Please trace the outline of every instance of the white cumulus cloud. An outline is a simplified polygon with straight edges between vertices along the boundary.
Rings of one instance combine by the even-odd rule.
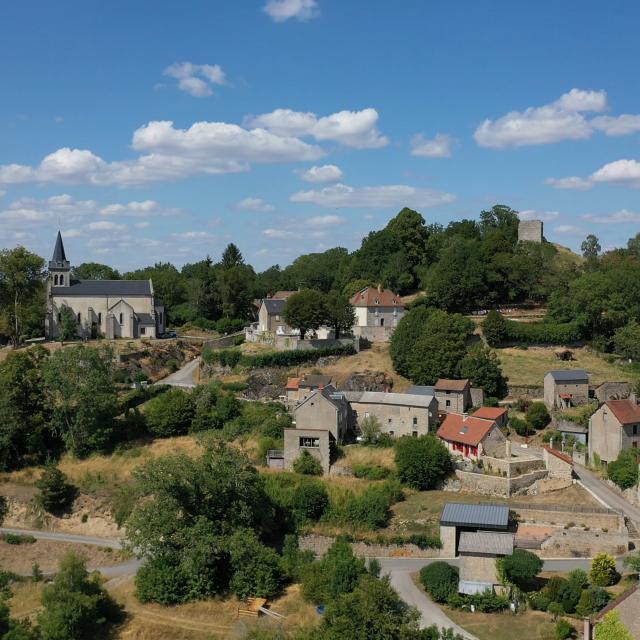
[[[205,97],[213,94],[212,85],[223,85],[227,83],[225,73],[219,65],[212,65],[206,64],[200,65],[189,62],[173,63],[163,71],[163,75],[177,79],[179,89],[195,97]]]
[[[411,155],[415,156],[430,157],[450,157],[452,154],[452,149],[453,139],[448,135],[437,133],[434,138],[430,139],[425,138],[422,134],[418,134],[412,139],[411,146]]]
[[[263,212],[270,212],[275,210],[274,206],[264,201],[262,198],[248,197],[236,203],[235,208],[242,211]]]
[[[299,173],[301,180],[311,183],[317,183],[334,182],[342,179],[343,173],[341,169],[335,165],[331,164],[319,166],[314,166],[307,170]]]
[[[562,95],[554,104],[560,109],[567,111],[578,111],[600,112],[607,109],[607,96],[606,91],[581,90],[574,88],[567,93]]]
[[[559,225],[554,228],[555,233],[566,235],[579,235],[583,233],[582,229],[574,225],[567,224],[565,225]]]
[[[335,215],[327,215],[323,216],[315,216],[308,219],[307,223],[315,227],[330,226],[341,224],[345,222],[345,218]]]
[[[292,18],[295,18],[301,21],[307,21],[318,16],[319,12],[316,0],[269,0],[263,8],[263,11],[269,15],[275,22],[283,22]]]
[[[534,220],[551,221],[557,219],[561,214],[557,211],[546,211],[528,210],[524,210],[519,212],[519,216],[520,220]]]
[[[555,179],[557,178],[547,178],[546,183],[557,189],[589,190],[592,186],[592,183],[587,179],[576,176],[570,176],[570,177]]]
[[[553,178],[549,178],[546,182],[556,188],[586,190],[597,184],[609,184],[634,188],[640,188],[640,162],[634,159],[621,159],[604,165],[589,176],[585,178],[575,176],[557,179]]]
[[[602,131],[608,136],[622,136],[631,134],[640,131],[640,115],[623,114],[619,116],[600,116],[595,118],[590,122],[595,129]]]
[[[450,203],[455,199],[455,195],[426,188],[421,188],[404,185],[393,185],[354,187],[339,183],[319,190],[301,191],[293,194],[290,198],[291,202],[309,203],[331,208],[343,207],[348,208],[393,208],[407,206],[418,208],[427,208]]]
[[[86,229],[90,231],[122,231],[126,229],[126,225],[116,223],[112,221],[106,220],[101,220],[99,221],[92,222],[86,225]]]
[[[258,127],[280,136],[288,136],[301,137],[310,136],[319,141],[331,140],[353,148],[378,148],[388,145],[388,137],[382,136],[377,127],[379,115],[375,108],[368,108],[358,111],[345,110],[321,117],[312,112],[300,112],[281,108],[269,113],[247,118],[246,124],[251,127]]]
[[[636,223],[640,223],[640,212],[635,212],[624,208],[613,213],[596,215],[592,214],[587,214],[582,217],[594,223],[603,224],[615,224]]]

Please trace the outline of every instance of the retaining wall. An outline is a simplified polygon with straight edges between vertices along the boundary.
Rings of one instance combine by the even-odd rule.
[[[546,478],[548,473],[546,470],[542,469],[518,476],[512,478],[475,473],[456,470],[455,474],[461,485],[461,490],[484,495],[503,497],[509,497],[530,487],[541,478]]]
[[[522,386],[508,385],[508,396],[510,397],[534,400],[537,399],[542,399],[544,396],[544,389],[542,385],[538,386]]]
[[[606,528],[609,533],[624,533],[626,529],[623,517],[613,512],[601,511],[582,511],[554,507],[554,509],[546,508],[542,505],[538,507],[515,504],[510,507],[520,516],[520,521],[538,524],[544,524],[552,526],[557,525],[563,526],[572,523],[580,526],[584,525],[599,532]]]
[[[623,554],[628,550],[628,535],[620,532],[611,532],[607,533],[586,531],[573,528],[569,530],[559,530],[541,544],[541,555],[549,557],[560,556],[591,557],[598,553],[607,553],[615,556]]]
[[[508,458],[496,458],[488,456],[483,456],[482,460],[484,468],[492,472],[496,472],[511,477],[528,473],[537,470],[544,469],[544,465],[543,461],[537,458],[514,457]]]
[[[408,557],[425,558],[436,557],[440,555],[439,549],[421,549],[416,545],[412,544],[396,545],[366,544],[362,542],[354,542],[350,544],[355,555],[359,556],[374,557]],[[302,550],[310,550],[318,557],[324,556],[331,545],[335,542],[335,538],[327,536],[313,535],[308,535],[299,537],[299,548]]]

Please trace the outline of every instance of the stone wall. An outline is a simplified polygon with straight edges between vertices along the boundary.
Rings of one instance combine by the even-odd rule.
[[[573,523],[580,526],[584,525],[593,530],[602,531],[606,528],[609,533],[624,533],[626,529],[623,517],[616,513],[605,510],[582,511],[578,510],[550,508],[552,505],[543,505],[533,506],[514,504],[510,507],[519,515],[520,522],[525,522],[551,526],[557,525],[562,526]]]
[[[518,241],[520,242],[525,241],[538,243],[542,243],[543,239],[543,221],[539,220],[520,220],[518,227]]]
[[[547,471],[543,469],[518,476],[509,478],[455,470],[456,477],[460,482],[460,490],[485,495],[500,497],[509,497],[523,492],[539,480],[547,477]]]
[[[372,342],[388,342],[393,334],[395,327],[391,326],[355,326],[351,329],[355,336],[363,338]]]
[[[616,493],[632,504],[636,506],[640,506],[640,486],[635,487],[624,490],[622,490],[614,483],[610,480],[607,479],[603,481]]]
[[[350,338],[330,339],[309,339],[301,340],[294,336],[274,336],[271,342],[276,350],[314,350],[352,345],[357,353],[360,349],[360,343],[359,339]]]
[[[296,459],[301,455],[302,451],[306,451],[318,460],[321,464],[325,474],[329,474],[330,462],[330,432],[326,430],[302,429],[290,428],[284,430],[284,469],[291,470]],[[300,446],[300,438],[308,438],[313,439],[319,443],[317,447]]]
[[[591,557],[598,553],[608,553],[615,556],[623,554],[628,550],[628,535],[618,532],[602,532],[586,531],[573,528],[569,530],[559,530],[541,544],[541,556],[546,557],[571,556],[578,557]]]
[[[507,477],[512,477],[528,473],[532,471],[544,469],[544,464],[540,459],[531,457],[529,458],[522,457],[498,458],[487,456],[482,456],[483,468],[491,472],[495,472]]]
[[[508,385],[508,395],[509,397],[533,400],[544,398],[544,389],[542,385],[538,386],[524,386]]]
[[[428,558],[437,557],[440,552],[436,549],[421,549],[416,545],[412,544],[394,545],[370,544],[362,542],[352,542],[351,546],[355,555],[369,557],[405,557]],[[335,542],[335,538],[327,536],[315,535],[307,535],[299,537],[299,548],[302,550],[310,550],[318,557],[324,556],[331,545]]]
[[[595,388],[594,395],[598,400],[600,402],[616,399],[624,399],[630,396],[631,386],[629,382],[605,382]]]
[[[483,389],[475,387],[471,387],[470,391],[471,397],[471,405],[474,407],[479,407],[483,405],[484,401],[484,393]]]

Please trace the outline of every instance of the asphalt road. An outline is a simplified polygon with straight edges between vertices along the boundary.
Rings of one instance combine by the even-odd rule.
[[[154,383],[186,388],[193,388],[197,385],[195,375],[200,363],[200,358],[196,358],[174,373]]]

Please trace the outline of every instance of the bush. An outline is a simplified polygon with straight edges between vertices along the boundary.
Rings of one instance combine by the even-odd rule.
[[[407,436],[400,438],[395,444],[395,459],[400,481],[417,490],[427,490],[432,489],[452,471],[451,457],[446,447],[439,439],[432,435],[426,435],[418,438]]]
[[[155,602],[168,606],[178,604],[187,600],[187,587],[185,577],[177,564],[164,557],[155,557],[147,560],[138,570],[135,577],[136,598],[142,603]]]
[[[10,545],[34,544],[37,541],[35,537],[31,535],[15,534],[8,533],[0,535],[0,539]]]
[[[515,549],[513,554],[504,557],[502,561],[502,568],[505,576],[508,581],[519,586],[524,589],[529,585],[542,569],[543,562],[538,556],[533,553],[523,549]]]
[[[440,603],[446,602],[452,596],[457,594],[459,578],[459,573],[458,569],[443,561],[436,561],[422,568],[420,572],[420,581],[433,600]]]
[[[483,334],[490,346],[497,346],[506,341],[509,336],[509,330],[507,324],[507,320],[497,310],[490,310],[481,325]]]
[[[581,340],[584,336],[582,327],[580,323],[575,321],[564,323],[558,323],[550,321],[545,321],[533,323],[525,323],[509,320],[505,320],[504,332],[506,332],[501,342],[506,342],[522,344],[545,344],[562,345]]]
[[[356,464],[352,466],[352,471],[355,477],[371,480],[382,480],[390,476],[391,470],[380,465],[360,464]]]
[[[46,465],[43,473],[40,478],[36,483],[36,487],[41,491],[36,497],[37,503],[46,511],[50,513],[59,513],[65,510],[71,503],[75,497],[76,489],[72,485],[68,483],[66,475],[51,463]]]
[[[174,388],[162,395],[155,397],[147,403],[144,413],[146,417],[149,431],[155,436],[168,437],[186,434],[191,426],[195,411],[193,399],[190,394],[178,388]]]
[[[516,433],[522,437],[533,435],[535,431],[532,426],[525,421],[516,417],[512,417],[509,421],[510,428],[514,430]]]
[[[608,603],[610,599],[610,596],[607,591],[600,587],[594,587],[592,586],[582,591],[578,604],[575,610],[576,614],[583,618],[588,617],[604,608]]]
[[[297,473],[305,475],[319,476],[323,474],[323,469],[321,463],[307,451],[303,450],[299,457],[293,462],[293,470]]]
[[[561,619],[556,622],[555,629],[555,638],[558,640],[565,640],[574,637],[576,632],[574,627],[567,620]]]
[[[617,459],[609,464],[607,468],[607,474],[610,479],[622,489],[627,489],[636,485],[638,481],[638,454],[637,450],[630,449],[626,449],[621,451]]]
[[[360,422],[359,427],[362,438],[362,442],[366,445],[376,443],[381,433],[381,425],[379,419],[375,416],[372,415],[366,416]]]
[[[5,496],[0,495],[0,526],[1,526],[8,513],[8,506],[7,501]]]
[[[616,564],[614,556],[604,553],[599,553],[594,558],[592,562],[590,574],[590,581],[594,586],[605,587],[616,583],[619,577],[616,570]]]
[[[528,597],[528,602],[532,609],[540,611],[546,611],[551,601],[543,592],[533,592]]]
[[[304,476],[298,476],[288,473],[274,473],[265,475],[265,490],[270,499],[285,512],[291,514],[296,522],[302,523],[308,520],[317,521],[323,516],[329,505],[329,496],[325,485],[317,479]]]
[[[532,402],[526,412],[526,418],[528,423],[538,430],[542,429],[548,425],[551,419],[550,415],[545,404],[541,402]]]
[[[280,367],[293,366],[317,360],[324,357],[333,356],[344,356],[356,354],[353,345],[344,345],[319,349],[307,349],[291,351],[268,351],[250,355],[244,354],[235,349],[213,350],[207,347],[203,350],[202,357],[204,364],[218,364],[231,367],[238,365],[249,368]]]

